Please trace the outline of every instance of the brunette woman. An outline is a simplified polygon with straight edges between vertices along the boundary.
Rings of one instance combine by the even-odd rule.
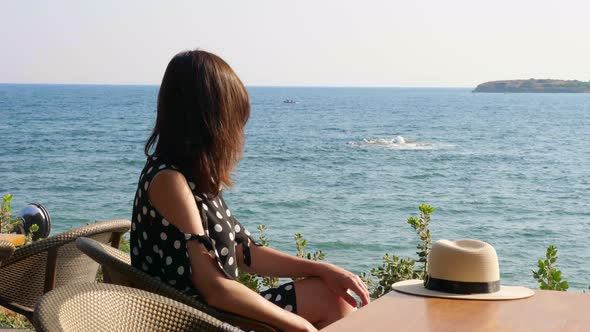
[[[255,243],[246,229],[233,215],[222,196],[222,189],[232,186],[230,174],[240,159],[244,143],[244,128],[250,113],[249,96],[243,84],[227,63],[215,55],[199,50],[178,53],[168,64],[159,92],[156,124],[145,146],[147,161],[141,173],[134,202],[131,237],[132,265],[188,294],[200,296],[211,306],[258,320],[288,331],[315,331],[354,311],[357,303],[347,290],[357,293],[364,306],[369,300],[368,290],[362,281],[354,274],[331,264],[301,259]],[[300,281],[287,283],[259,294],[236,281],[239,269],[254,274],[279,277],[304,277]]]

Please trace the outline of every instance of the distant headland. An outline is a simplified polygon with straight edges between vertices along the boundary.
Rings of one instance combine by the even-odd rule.
[[[507,93],[590,93],[590,81],[587,82],[575,80],[536,79],[529,79],[527,80],[507,80],[486,82],[478,85],[473,92]]]

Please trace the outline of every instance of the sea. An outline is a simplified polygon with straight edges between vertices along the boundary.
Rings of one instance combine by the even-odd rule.
[[[572,290],[581,291],[590,287],[590,94],[496,94],[474,93],[469,89],[415,88],[358,88],[248,87],[253,110],[246,129],[245,153],[233,177],[235,185],[224,194],[233,214],[257,237],[257,227],[264,223],[271,247],[295,254],[294,234],[299,233],[307,240],[307,251],[323,250],[326,260],[360,274],[380,265],[384,253],[414,258],[419,238],[405,220],[418,214],[421,202],[436,207],[431,224],[432,240],[474,238],[491,243],[497,250],[503,284],[538,287],[531,273],[550,244],[558,248],[557,266]],[[143,146],[155,122],[158,86],[62,85],[25,85],[1,84],[0,89],[0,195],[13,194],[12,207],[14,214],[29,202],[39,202],[47,208],[51,216],[53,234],[99,220],[131,217],[132,200],[144,161]],[[296,103],[283,102],[292,98]]]

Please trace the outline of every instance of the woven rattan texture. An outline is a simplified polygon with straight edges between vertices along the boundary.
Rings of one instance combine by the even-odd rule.
[[[93,282],[98,268],[98,264],[78,250],[74,241],[80,237],[90,237],[105,244],[110,241],[112,233],[123,233],[129,230],[130,224],[129,220],[112,220],[88,225],[66,232],[48,238],[17,249],[0,267],[0,300],[5,303],[15,305],[21,308],[20,313],[29,314],[37,301],[44,292],[48,252],[57,249],[56,282],[56,288],[71,283],[88,282]]]
[[[197,298],[186,295],[174,288],[152,277],[146,273],[130,265],[130,258],[129,254],[87,238],[80,238],[76,242],[79,249],[94,259],[102,265],[103,269],[112,279],[112,283],[137,288],[164,296],[185,304],[204,312],[225,322],[250,330],[254,330],[260,332],[276,332],[277,330],[267,324],[213,308],[201,301]]]
[[[13,253],[15,249],[14,245],[8,241],[4,241],[0,240],[0,266],[1,266],[3,262],[9,258]]]
[[[222,322],[196,309],[162,296],[132,288],[117,285],[101,284],[74,284],[57,288],[41,298],[36,307],[34,321],[35,328],[39,331],[66,331],[70,332],[103,331],[217,331],[237,332],[241,331]]]

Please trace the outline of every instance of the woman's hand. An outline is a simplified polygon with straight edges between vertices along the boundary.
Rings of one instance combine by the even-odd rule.
[[[322,263],[318,275],[333,292],[341,297],[354,307],[357,307],[357,301],[346,291],[350,290],[357,294],[361,300],[361,306],[367,305],[370,301],[369,290],[363,281],[355,274],[337,266],[327,263]]]

